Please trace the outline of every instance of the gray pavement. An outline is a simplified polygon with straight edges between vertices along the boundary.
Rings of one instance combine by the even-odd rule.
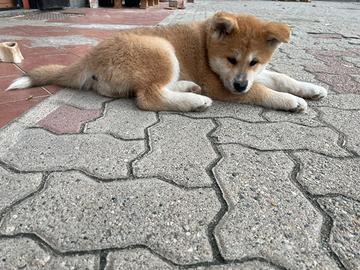
[[[282,46],[269,67],[274,70],[287,73],[295,78],[317,83],[329,88],[330,95],[322,101],[309,102],[310,108],[306,114],[293,114],[268,110],[259,107],[216,102],[208,111],[201,113],[142,112],[137,110],[131,100],[110,100],[92,93],[63,90],[45,101],[0,131],[0,269],[188,269],[239,269],[243,270],[304,269],[360,269],[360,65],[360,3],[331,2],[291,3],[267,1],[198,1],[183,10],[176,11],[160,24],[165,24],[203,19],[217,11],[249,12],[265,18],[288,22],[293,28],[292,42]],[[40,123],[45,117],[58,114],[65,105],[84,110],[101,110],[101,115],[83,123],[78,131],[62,134]]]

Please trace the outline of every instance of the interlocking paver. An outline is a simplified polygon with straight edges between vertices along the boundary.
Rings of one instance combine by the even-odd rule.
[[[195,118],[212,117],[231,117],[251,122],[260,122],[265,120],[261,118],[260,113],[262,112],[262,108],[257,106],[251,106],[243,104],[236,103],[224,102],[215,101],[207,110],[203,112],[199,112],[185,113],[184,114]]]
[[[63,105],[54,111],[38,122],[38,126],[40,126],[53,132],[58,134],[75,133],[80,133],[82,125],[87,122],[93,120],[101,115],[101,110],[83,110],[67,105]]]
[[[246,123],[238,120],[230,119],[219,119],[220,127],[212,134],[219,143],[239,143],[262,150],[286,150],[307,149],[326,154],[330,154],[338,156],[344,156],[348,155],[347,151],[339,147],[337,144],[338,135],[328,127],[307,127],[285,122],[277,123]]]
[[[195,269],[197,270],[203,270],[207,269],[214,270],[274,270],[279,268],[273,266],[270,264],[265,262],[255,261],[250,261],[248,262],[240,263],[236,264],[230,263],[223,265],[215,265],[203,267],[199,267]]]
[[[321,195],[328,194],[343,194],[360,200],[360,185],[358,185],[360,172],[360,159],[349,158],[343,159],[333,158],[318,154],[309,152],[303,152],[294,154],[299,158],[302,165],[302,169],[298,180],[313,194]]]
[[[107,265],[105,270],[179,270],[183,268],[172,265],[164,261],[147,250],[141,249],[132,249],[130,250],[118,251],[110,252],[107,257]],[[275,270],[276,268],[264,262],[254,261],[250,261],[252,262],[247,262],[235,264],[231,263],[222,265],[214,265],[200,266],[191,269],[202,270],[268,270]]]
[[[338,75],[323,73],[317,73],[316,76],[317,79],[327,84],[327,85],[331,85],[330,90],[332,90],[339,93],[359,93],[360,85],[360,83],[357,82],[351,78],[352,77],[344,74],[342,75]]]
[[[360,110],[360,95],[354,94],[340,94],[336,95],[332,95],[327,97],[326,98],[314,103],[316,107],[320,106],[319,107],[323,106],[336,108],[340,109],[355,110]]]
[[[127,176],[129,162],[143,152],[145,147],[143,141],[123,141],[104,134],[61,135],[54,135],[42,129],[28,129],[22,133],[11,147],[4,149],[0,149],[0,159],[5,162],[15,167],[24,171],[39,171],[66,170],[77,169],[102,178],[122,178]]]
[[[152,254],[150,251],[142,249],[130,249],[132,250],[118,251],[110,252],[107,257],[107,264],[105,270],[147,270],[151,269],[155,270],[172,270],[178,268],[175,266],[173,266]]]
[[[32,270],[57,270],[78,269],[95,270],[99,269],[99,259],[97,255],[87,255],[65,256],[61,256],[52,254],[40,247],[40,245],[30,239],[24,238],[15,238],[11,239],[0,239],[0,269],[9,270],[21,269]]]
[[[172,265],[164,261],[147,250],[137,248],[128,250],[110,252],[107,257],[107,264],[105,270],[171,270],[179,270],[183,268]],[[273,267],[268,264],[268,263],[256,261],[250,261],[252,262],[247,262],[235,264],[231,263],[222,265],[214,265],[200,266],[191,269],[202,270],[208,269],[211,270],[273,270],[277,269]]]
[[[210,186],[212,181],[206,171],[206,169],[217,157],[206,135],[215,127],[211,120],[205,119],[192,119],[183,116],[170,114],[164,114],[160,116],[160,123],[149,128],[150,152],[133,164],[134,175],[142,177],[153,176],[160,176],[173,181],[180,185],[191,187]]]
[[[144,130],[149,126],[157,122],[156,113],[147,111],[142,111],[137,108],[133,100],[120,99],[109,103],[106,105],[105,112],[103,117],[93,122],[87,124],[85,130],[86,133],[109,133],[121,138],[126,139],[144,139],[145,135]]]
[[[271,122],[290,122],[303,125],[309,126],[312,127],[321,126],[325,125],[321,123],[317,118],[317,112],[310,108],[304,113],[298,114],[290,114],[287,112],[269,110],[264,113],[263,116]]]
[[[338,269],[336,264],[322,246],[320,234],[322,223],[322,216],[295,186],[289,178],[294,165],[287,155],[283,153],[266,153],[248,149],[238,145],[220,146],[224,157],[215,168],[215,175],[230,205],[229,213],[223,217],[216,229],[216,237],[222,254],[227,260],[241,259],[247,257],[264,257],[289,269]]]
[[[5,208],[10,206],[13,203],[20,199],[21,199],[30,194],[38,189],[40,185],[42,180],[42,176],[40,173],[34,174],[24,174],[16,173],[12,172],[0,167],[0,187],[1,185],[0,194],[0,212]]]
[[[4,219],[1,226],[1,232],[6,234],[29,233],[34,233],[38,235],[56,249],[62,251],[74,251],[118,247],[118,248],[141,244],[148,246],[163,256],[175,262],[184,264],[212,260],[212,251],[207,238],[207,227],[209,223],[220,209],[220,204],[214,191],[210,189],[191,190],[187,191],[158,179],[150,179],[132,180],[124,182],[116,181],[109,183],[99,183],[78,172],[52,173],[47,180],[47,187],[43,192],[17,205]]]
[[[72,106],[84,109],[102,109],[103,103],[112,99],[100,95],[92,91],[64,89],[58,93],[57,94],[54,98],[59,102]]]
[[[322,117],[324,121],[330,124],[343,133],[347,136],[346,143],[347,147],[360,154],[360,143],[359,128],[360,110],[356,111],[347,111],[339,109],[329,108],[324,108],[319,109],[323,112]]]
[[[352,269],[356,270],[360,269],[360,203],[346,198],[337,197],[335,198],[322,198],[318,200],[319,202],[326,211],[334,220],[333,228],[331,230],[330,244],[333,250],[336,252],[347,269]]]

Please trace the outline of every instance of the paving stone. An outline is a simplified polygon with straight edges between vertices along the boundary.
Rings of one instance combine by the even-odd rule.
[[[358,185],[360,170],[360,159],[349,158],[343,159],[333,158],[309,152],[299,152],[295,154],[300,160],[303,166],[302,171],[299,176],[299,180],[307,189],[311,194],[323,195],[331,193],[334,194],[343,194],[360,200],[360,185]]]
[[[87,91],[68,89],[64,89],[58,92],[57,92],[54,98],[57,101],[72,106],[84,109],[102,109],[103,103],[112,99],[100,95],[92,91]]]
[[[231,263],[224,265],[217,265],[202,267],[198,267],[194,269],[198,270],[203,270],[207,269],[214,270],[273,270],[278,269],[265,262],[254,261],[251,261],[242,263],[237,264],[233,264]]]
[[[262,115],[271,122],[290,122],[308,126],[316,127],[317,126],[323,126],[323,124],[316,119],[317,117],[317,113],[312,109],[310,108],[306,111],[308,112],[297,114],[280,111],[271,110],[267,111]]]
[[[206,136],[214,127],[213,121],[206,119],[193,119],[182,116],[170,114],[167,115],[163,114],[160,118],[160,123],[149,128],[150,152],[133,164],[133,170],[135,175],[140,177],[153,176],[160,176],[171,180],[180,185],[191,187],[211,186],[212,181],[206,171],[208,165],[218,157],[212,147],[210,142]]]
[[[23,198],[29,194],[37,190],[41,184],[42,178],[42,174],[24,174],[14,173],[7,170],[1,167],[0,168],[0,187],[1,185],[0,194],[0,212],[13,203],[18,200]]]
[[[275,123],[246,123],[238,120],[230,119],[219,119],[220,127],[213,133],[213,137],[220,143],[239,143],[262,150],[299,150],[303,149],[308,150],[312,150],[321,153],[339,156],[344,156],[348,155],[347,151],[341,148],[336,144],[338,137],[336,133],[329,128],[325,127],[307,127],[285,122]]]
[[[336,95],[332,95],[320,100],[313,104],[317,107],[319,107],[323,106],[336,108],[341,109],[356,110],[360,110],[360,95],[354,94],[340,94]]]
[[[336,61],[336,59],[334,56],[333,60],[335,62],[330,65],[332,66],[328,66],[324,64],[317,64],[319,63],[306,65],[306,70],[310,72],[321,73],[325,73],[326,75],[333,74],[341,75],[358,74],[359,71],[358,68],[354,67],[350,64],[344,61]]]
[[[144,130],[149,126],[157,122],[157,118],[155,112],[143,111],[139,110],[135,105],[133,100],[123,99],[118,100],[114,101],[107,104],[105,109],[105,113],[103,117],[93,122],[87,124],[85,131],[87,133],[108,133],[112,134],[117,137],[125,139],[144,139],[145,135]]]
[[[220,149],[224,157],[214,169],[215,175],[222,189],[229,204],[229,213],[220,221],[215,230],[215,234],[221,252],[225,259],[230,260],[241,259],[247,257],[261,257],[269,260],[288,269],[338,269],[336,264],[322,247],[320,234],[322,223],[322,216],[292,183],[289,177],[294,165],[286,154],[280,152],[268,153],[248,149],[238,145],[224,145]]]
[[[164,261],[157,256],[153,254],[148,250],[136,248],[122,251],[118,251],[110,252],[107,257],[107,264],[105,270],[177,270],[184,269]],[[213,270],[275,270],[275,268],[266,263],[262,262],[254,261],[235,264],[230,263],[225,265],[200,266],[191,269],[202,270],[208,269]]]
[[[325,83],[330,86],[330,89],[335,91],[339,93],[360,93],[360,83],[359,83],[352,79],[352,77],[344,74],[338,75],[322,73],[315,73],[317,79]]]
[[[337,254],[347,269],[352,269],[356,270],[360,269],[360,203],[346,198],[337,197],[335,198],[322,198],[318,200],[321,205],[332,218],[335,221],[331,230],[330,244],[335,253]]]
[[[360,68],[360,57],[356,58],[357,57],[345,57],[347,56],[343,57],[344,60],[348,62],[353,64],[355,66],[359,68]]]
[[[352,79],[357,82],[360,83],[360,75],[351,75]]]
[[[30,239],[24,238],[17,238],[13,239],[0,239],[0,269],[9,270],[25,269],[28,270],[66,270],[73,269],[94,270],[99,269],[99,260],[98,256],[92,255],[59,256],[51,254],[40,247],[37,243]]]
[[[58,134],[73,133],[80,133],[82,125],[87,122],[93,120],[101,115],[101,110],[83,110],[67,105],[63,105],[54,111],[38,122],[38,126],[42,127],[51,131]]]
[[[177,269],[176,266],[171,265],[158,257],[152,254],[150,251],[142,249],[129,249],[131,250],[118,251],[110,252],[107,257],[107,264],[105,270],[168,270]]]
[[[186,115],[197,118],[210,117],[232,117],[243,120],[247,121],[252,122],[264,121],[259,114],[262,112],[262,108],[260,107],[236,103],[222,102],[214,101],[212,105],[207,110],[203,112],[197,112],[187,113],[183,114]]]
[[[0,159],[8,164],[24,171],[45,171],[78,169],[101,178],[119,178],[127,176],[129,162],[143,152],[145,147],[143,141],[122,141],[105,134],[59,135],[54,135],[42,129],[29,129],[23,131],[11,147],[4,149],[0,148]]]
[[[122,248],[138,244],[146,245],[158,253],[176,263],[186,264],[212,260],[212,251],[207,236],[207,227],[220,208],[220,204],[215,193],[212,189],[184,190],[161,180],[155,179],[130,180],[125,182],[115,181],[108,183],[99,183],[78,172],[52,173],[47,180],[47,188],[40,194],[19,204],[4,217],[0,231],[7,234],[28,233],[35,233],[56,249],[60,251],[72,251],[100,249],[117,247]]]
[[[359,127],[360,111],[346,111],[338,109],[324,107],[319,109],[323,112],[322,119],[333,126],[338,130],[345,134],[347,137],[346,141],[346,145],[351,149],[355,151],[360,155],[360,144]]]

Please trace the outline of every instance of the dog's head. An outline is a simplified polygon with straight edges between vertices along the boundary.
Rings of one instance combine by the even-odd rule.
[[[274,22],[266,22],[249,15],[236,15],[231,13],[219,12],[208,20],[208,33],[207,44],[209,63],[213,71],[219,75],[225,87],[233,93],[239,94],[247,92],[252,86],[255,76],[264,69],[266,65],[270,60],[274,52],[281,43],[290,41],[290,28],[285,24]]]

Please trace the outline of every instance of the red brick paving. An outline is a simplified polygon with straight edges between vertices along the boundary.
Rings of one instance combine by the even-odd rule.
[[[316,78],[321,81],[329,85],[331,85],[331,89],[339,93],[360,93],[360,83],[359,83],[355,81],[349,76],[343,74],[339,75],[328,74],[322,73],[316,73]]]
[[[101,110],[85,110],[87,109],[82,110],[68,105],[63,105],[45,117],[45,118],[38,122],[38,125],[53,132],[58,134],[73,133],[79,133],[83,124],[97,118],[101,115]]]
[[[14,76],[1,76],[0,79],[0,105],[4,104],[5,103],[10,103],[16,101],[25,100],[31,98],[42,96],[48,96],[50,93],[44,89],[39,87],[34,88],[24,89],[13,91],[9,91],[5,92],[4,88],[5,89],[9,86],[12,81],[18,77],[19,76],[12,75]]]
[[[22,100],[13,102],[5,103],[0,105],[0,127],[2,127],[6,125],[13,120],[21,115],[25,112],[39,103],[48,97],[49,96],[46,96],[42,97],[38,97],[27,100]]]
[[[353,49],[353,50],[342,51],[338,50],[309,50],[307,51],[320,61],[317,63],[309,64],[305,66],[305,69],[315,75],[317,79],[331,86],[334,91],[341,93],[360,93],[360,84],[352,79],[351,75],[358,74],[358,68],[352,64],[342,59],[342,57],[347,56],[349,57],[360,58],[360,50]]]
[[[151,7],[145,10],[134,8],[115,9],[101,8],[97,9],[81,8],[72,10],[70,9],[66,10],[66,12],[71,13],[73,12],[78,13],[82,13],[87,16],[68,16],[62,20],[48,20],[54,22],[61,22],[83,24],[95,23],[100,24],[118,24],[141,25],[153,25],[158,23],[171,13],[171,11],[163,8],[169,5],[166,3],[160,3],[160,5],[158,6]]]
[[[96,39],[100,41],[113,35],[118,30],[89,29],[73,28],[61,26],[56,27],[52,26],[47,26],[45,22],[43,26],[32,26],[29,20],[29,25],[8,27],[0,29],[0,39],[9,35],[24,37],[24,40],[16,40],[19,44],[21,51],[25,59],[21,64],[16,65],[8,63],[0,63],[0,129],[9,122],[40,102],[48,96],[55,93],[62,88],[55,86],[47,86],[6,92],[4,91],[8,86],[10,81],[23,74],[22,70],[26,72],[35,67],[47,64],[59,64],[68,65],[76,61],[86,54],[93,47],[89,45],[79,45],[52,47],[32,47],[32,41],[25,37],[59,37],[73,35],[79,35],[90,38]],[[114,24],[137,25],[155,25],[169,15],[172,11],[163,8],[168,4],[162,3],[158,6],[151,7],[145,10],[131,8],[115,9],[109,8],[89,9],[91,8],[70,9],[66,9],[65,12],[82,14],[84,16],[67,16],[62,20],[49,20],[55,22],[60,22],[78,24]]]

